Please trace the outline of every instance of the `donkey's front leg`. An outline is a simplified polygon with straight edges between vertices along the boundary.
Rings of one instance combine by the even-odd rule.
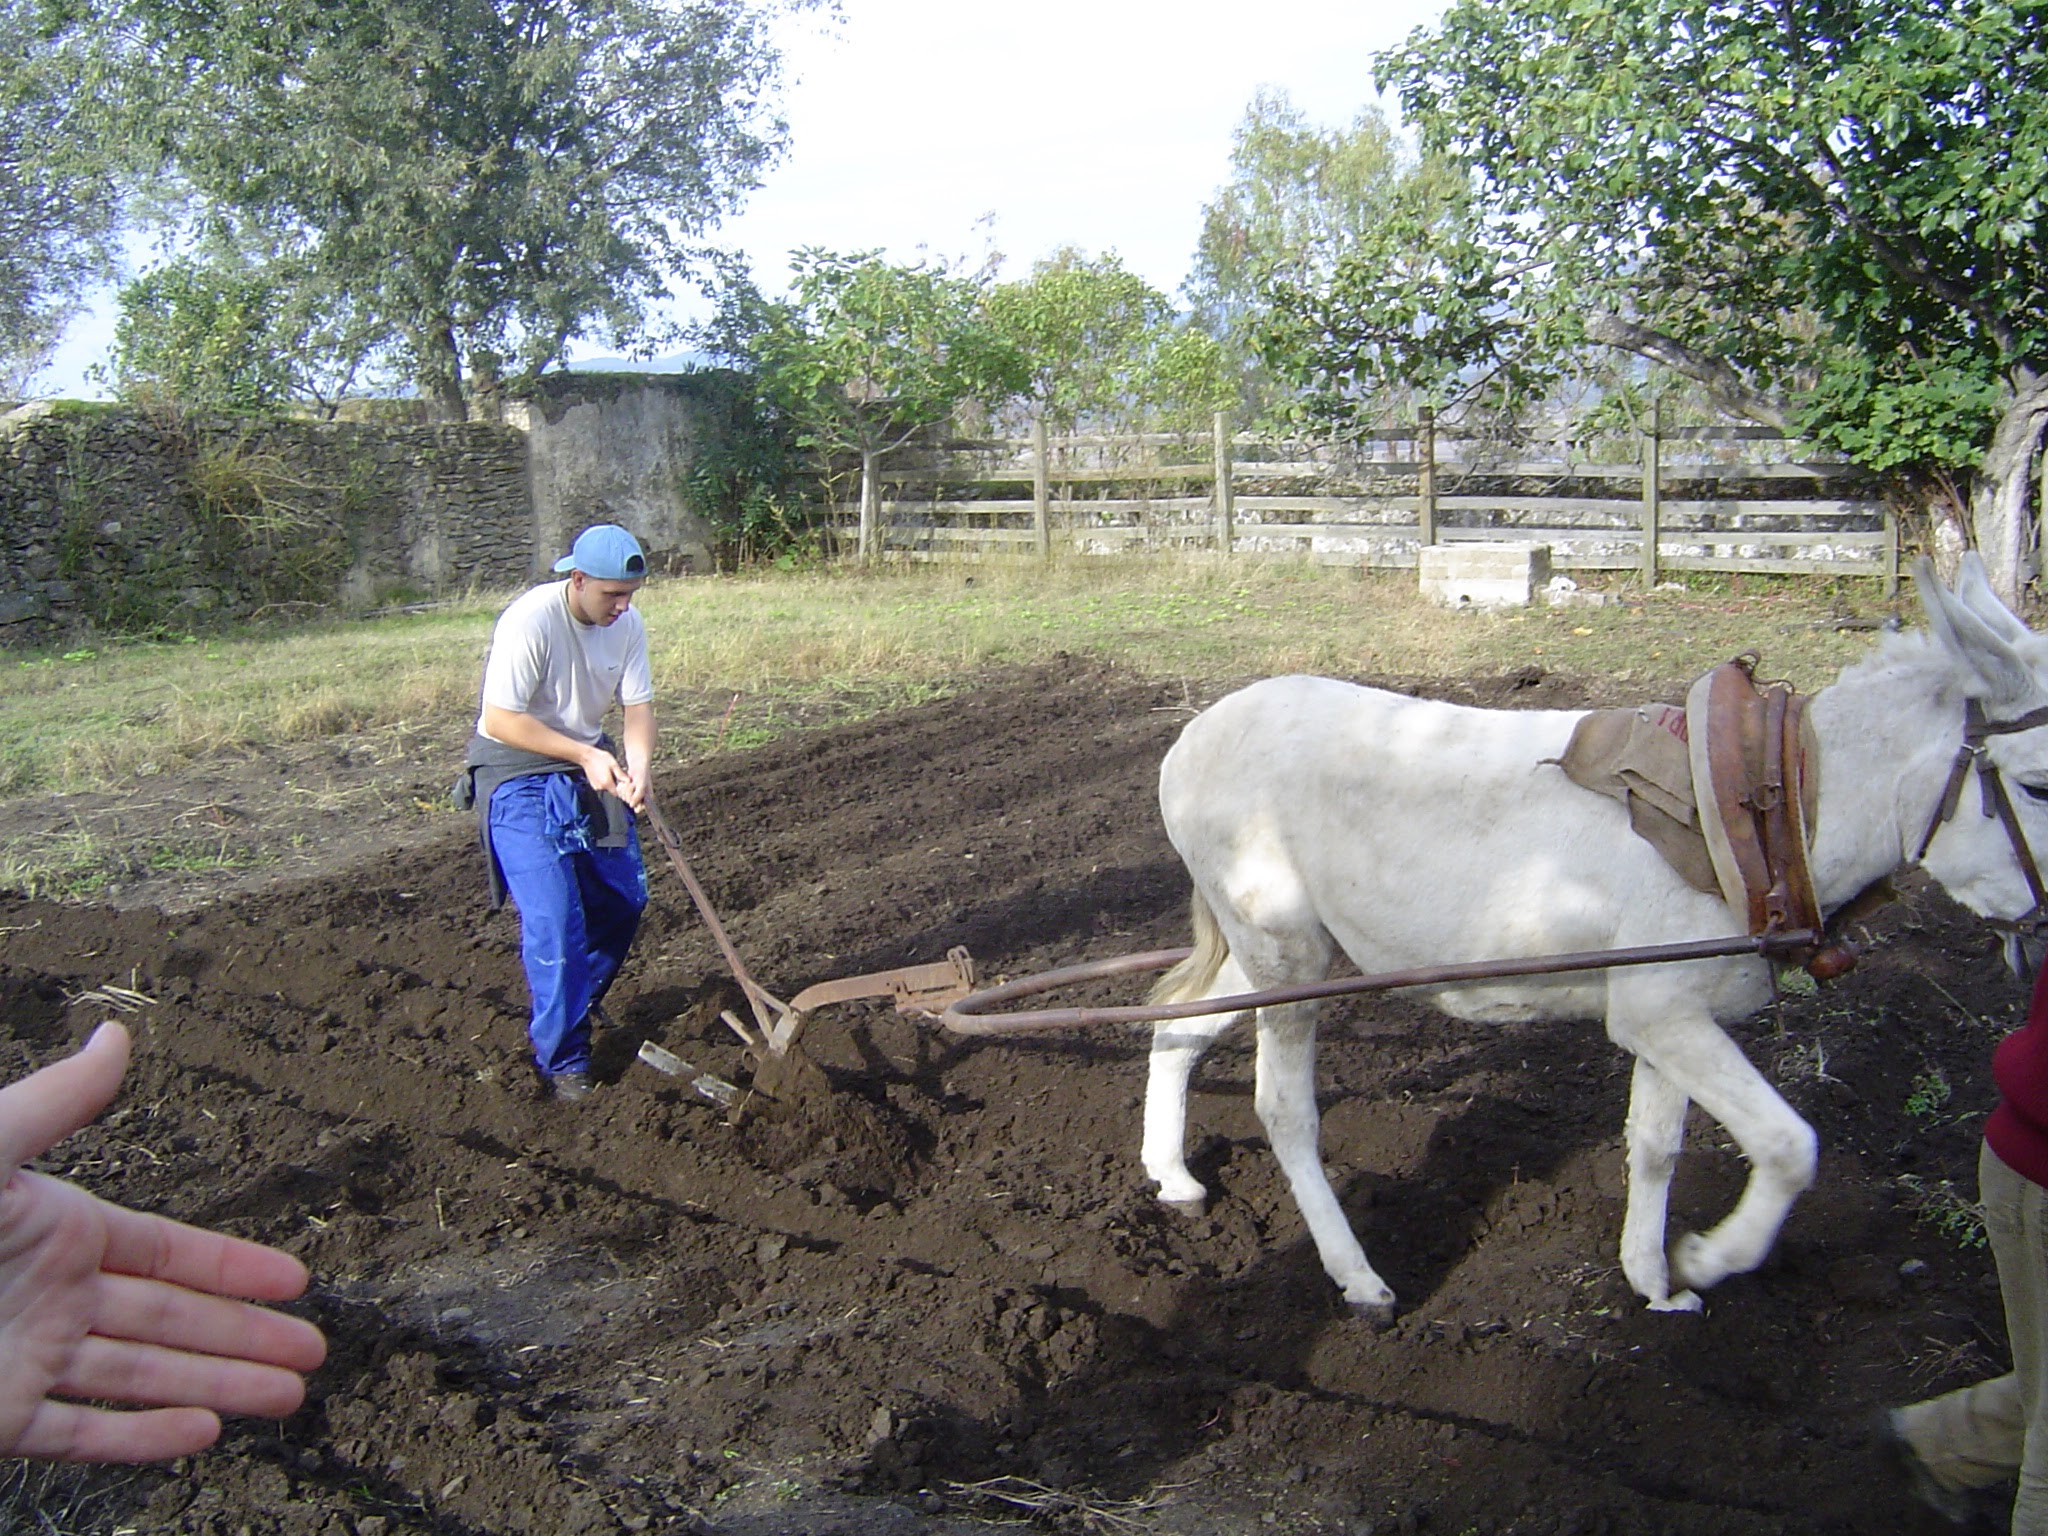
[[[1684,1122],[1689,1101],[1686,1095],[1645,1060],[1637,1056],[1633,1069],[1630,1101],[1625,1126],[1627,1197],[1621,1244],[1622,1269],[1632,1289],[1647,1300],[1652,1310],[1697,1311],[1702,1305],[1696,1293],[1684,1289],[1672,1294],[1665,1246],[1669,1188],[1682,1143]]]
[[[1818,1168],[1817,1133],[1751,1068],[1745,1080],[1721,1084],[1694,1094],[1701,1106],[1724,1125],[1752,1166],[1744,1191],[1733,1211],[1709,1232],[1685,1234],[1671,1248],[1671,1268],[1677,1281],[1699,1288],[1710,1287],[1728,1276],[1754,1271],[1766,1259],[1796,1199],[1812,1184]]]
[[[1812,1183],[1817,1165],[1817,1138],[1812,1130],[1768,1083],[1719,1027],[1705,1017],[1672,1015],[1644,1029],[1627,1042],[1664,1079],[1695,1102],[1725,1128],[1751,1166],[1741,1199],[1725,1219],[1705,1234],[1688,1234],[1670,1246],[1670,1277],[1674,1284],[1704,1290],[1732,1274],[1751,1272],[1766,1258],[1795,1199]]]
[[[1315,1004],[1305,1003],[1261,1008],[1258,1014],[1255,1109],[1315,1242],[1323,1266],[1355,1312],[1378,1326],[1390,1325],[1395,1315],[1395,1295],[1371,1266],[1327,1180],[1319,1149],[1319,1112],[1315,1095]]]

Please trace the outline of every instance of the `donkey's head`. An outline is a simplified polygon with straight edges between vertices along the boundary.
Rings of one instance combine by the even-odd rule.
[[[1924,559],[1916,567],[1916,582],[1935,649],[1951,673],[1942,691],[1950,706],[1964,705],[1963,742],[1940,808],[1923,839],[1922,863],[1959,901],[1982,916],[2036,930],[2048,921],[2048,890],[2043,884],[2048,854],[2048,639],[2034,634],[1992,592],[1980,557],[1966,553],[1954,589],[1945,588]]]

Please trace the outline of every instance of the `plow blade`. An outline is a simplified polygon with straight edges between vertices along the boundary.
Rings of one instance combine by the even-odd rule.
[[[821,1006],[867,998],[893,997],[897,1012],[934,1015],[973,992],[976,983],[973,958],[964,948],[954,947],[944,961],[830,980],[807,987],[790,1000],[786,1011],[765,1034],[769,1051],[784,1054],[794,1041],[808,1013]]]
[[[730,1109],[739,1102],[743,1091],[736,1085],[701,1069],[652,1041],[643,1041],[638,1048],[637,1059],[666,1075],[690,1079],[690,1086],[703,1097]]]
[[[897,1012],[937,1012],[975,990],[975,968],[971,955],[963,948],[950,949],[944,961],[816,983],[796,994],[788,1006],[799,1014],[827,1004],[864,998],[893,996]]]

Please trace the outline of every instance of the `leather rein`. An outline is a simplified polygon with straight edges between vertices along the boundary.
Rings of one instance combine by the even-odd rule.
[[[2048,931],[2048,892],[2037,860],[2020,825],[1999,768],[1988,756],[1988,742],[1991,737],[2021,733],[2048,725],[2048,707],[2039,708],[2011,720],[1988,720],[1977,698],[1966,699],[1964,735],[1942,795],[1913,859],[1921,863],[1939,829],[1956,815],[1966,779],[1974,768],[1979,781],[1982,815],[1999,819],[2033,899],[2034,907],[2016,919],[1983,919],[1993,929],[2037,938]]]

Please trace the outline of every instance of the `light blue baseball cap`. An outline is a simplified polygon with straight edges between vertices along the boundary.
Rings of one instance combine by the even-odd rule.
[[[592,579],[612,581],[643,580],[648,574],[648,565],[640,543],[627,529],[615,524],[598,524],[584,529],[575,540],[570,554],[554,563],[555,572],[579,571]]]

